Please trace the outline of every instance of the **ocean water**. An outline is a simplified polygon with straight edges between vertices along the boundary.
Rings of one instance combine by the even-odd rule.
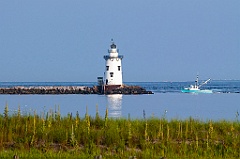
[[[126,82],[127,85],[138,85],[154,92],[152,95],[83,95],[37,95],[0,95],[0,113],[2,114],[7,103],[10,113],[16,113],[19,106],[22,114],[33,114],[35,112],[40,115],[50,111],[54,112],[60,110],[61,114],[64,116],[70,113],[74,115],[78,112],[83,118],[86,112],[92,116],[95,116],[97,110],[101,116],[104,117],[106,109],[108,109],[110,117],[117,118],[137,118],[164,117],[170,120],[173,119],[185,119],[190,117],[202,120],[238,120],[238,114],[240,110],[240,81],[224,81],[216,80],[209,83],[201,88],[214,90],[212,94],[195,94],[181,93],[181,89],[194,83],[193,81],[185,82]],[[1,82],[0,87],[25,86],[92,86],[98,84],[94,82],[17,82]]]

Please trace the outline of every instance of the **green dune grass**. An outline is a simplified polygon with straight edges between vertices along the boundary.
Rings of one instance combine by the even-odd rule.
[[[173,119],[169,121],[164,118],[155,118],[155,117],[144,119],[109,118],[107,109],[104,117],[100,117],[97,110],[94,117],[88,115],[87,110],[84,117],[80,117],[77,111],[74,115],[70,114],[67,116],[61,116],[59,109],[56,111],[50,111],[45,114],[28,114],[22,115],[20,108],[14,114],[9,114],[8,105],[6,105],[3,113],[0,117],[0,158],[11,158],[15,155],[20,158],[96,158],[100,156],[103,158],[161,158],[212,158],[216,159],[221,158],[240,158],[240,125],[238,120],[234,121],[202,121],[191,118],[184,120]]]

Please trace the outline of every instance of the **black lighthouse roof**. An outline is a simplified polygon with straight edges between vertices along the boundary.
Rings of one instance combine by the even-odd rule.
[[[116,46],[113,42],[111,45],[111,49],[116,49]]]
[[[116,49],[116,45],[114,43],[113,39],[111,39],[112,44],[110,45],[111,49]]]

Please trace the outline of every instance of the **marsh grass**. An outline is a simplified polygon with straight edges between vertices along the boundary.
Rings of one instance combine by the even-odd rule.
[[[27,157],[30,158],[50,158],[54,157],[84,158],[93,158],[101,154],[105,158],[129,158],[129,156],[134,156],[137,158],[158,158],[162,157],[173,158],[240,158],[240,141],[239,137],[240,133],[240,126],[238,120],[234,121],[202,121],[191,118],[184,120],[173,119],[169,121],[164,118],[155,118],[155,117],[139,119],[131,119],[129,114],[128,119],[122,118],[109,118],[107,108],[104,117],[99,116],[97,105],[95,118],[90,116],[87,109],[84,117],[80,117],[78,113],[65,116],[61,116],[59,106],[57,110],[38,115],[36,111],[32,114],[21,115],[20,106],[14,114],[9,114],[8,105],[6,104],[4,112],[0,117],[0,158],[8,158],[17,155],[21,158]]]

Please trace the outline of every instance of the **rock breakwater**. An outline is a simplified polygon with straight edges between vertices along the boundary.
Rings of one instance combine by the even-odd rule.
[[[153,92],[152,91],[148,91],[145,89],[139,86],[129,86],[123,85],[125,86],[120,87],[110,90],[106,91],[105,94],[153,94]]]
[[[154,94],[150,91],[146,91],[145,89],[138,86],[124,86],[103,92],[98,89],[100,87],[95,86],[91,87],[83,86],[32,86],[28,87],[22,86],[14,86],[16,87],[0,88],[0,94]]]
[[[94,94],[98,93],[92,88],[83,86],[38,86],[30,87],[19,86],[15,87],[5,88],[0,88],[0,94]]]

